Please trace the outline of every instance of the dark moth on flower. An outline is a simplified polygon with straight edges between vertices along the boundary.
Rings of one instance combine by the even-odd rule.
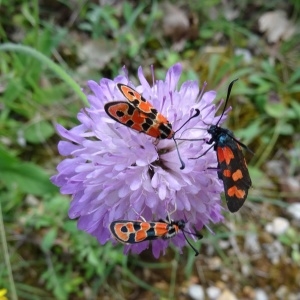
[[[66,158],[57,167],[57,174],[51,178],[52,182],[59,187],[62,194],[70,194],[72,198],[69,211],[69,218],[78,220],[78,228],[96,237],[102,245],[113,239],[108,228],[112,222],[118,220],[139,220],[143,218],[148,221],[164,219],[169,212],[174,212],[171,217],[176,220],[186,220],[185,228],[192,231],[192,226],[198,230],[212,222],[222,221],[220,195],[223,190],[222,184],[218,178],[215,170],[211,169],[217,165],[216,156],[213,150],[196,160],[189,160],[190,157],[197,157],[209,147],[202,139],[210,139],[209,134],[202,128],[207,128],[207,124],[215,124],[219,119],[215,116],[216,108],[213,103],[216,93],[212,91],[202,93],[199,100],[199,87],[196,81],[186,81],[180,87],[178,83],[182,70],[181,64],[177,63],[169,69],[164,80],[156,80],[151,84],[146,80],[141,67],[138,71],[139,85],[134,85],[129,79],[124,68],[124,75],[119,75],[114,80],[101,79],[99,83],[92,81],[87,82],[92,93],[87,96],[90,106],[77,114],[79,125],[69,130],[57,124],[57,131],[63,139],[58,145],[59,153]],[[185,163],[185,169],[181,171],[174,141],[169,139],[159,140],[122,125],[111,118],[105,113],[104,106],[107,102],[126,100],[118,88],[117,83],[122,83],[134,89],[152,104],[171,124],[174,131],[193,115],[196,109],[200,109],[200,115],[192,120],[176,134],[178,138],[191,139],[198,139],[198,141],[178,141],[179,150]],[[153,254],[157,257],[172,243],[181,249],[186,243],[184,236],[180,233],[170,240],[159,239],[151,241]],[[141,243],[125,246],[125,252],[139,253],[149,247],[149,240]]]

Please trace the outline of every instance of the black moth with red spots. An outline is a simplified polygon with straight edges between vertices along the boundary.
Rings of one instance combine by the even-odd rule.
[[[226,100],[222,113],[219,120],[216,125],[211,125],[208,130],[208,133],[211,134],[211,139],[206,143],[213,144],[213,148],[217,154],[218,165],[217,168],[218,176],[223,182],[227,206],[230,212],[237,212],[243,205],[247,197],[249,188],[251,187],[252,183],[242,149],[243,148],[253,153],[248,147],[236,139],[231,131],[218,125],[225,111],[233,84],[237,79],[229,84]],[[209,149],[205,153],[200,156],[203,156]]]
[[[237,212],[243,205],[248,195],[248,191],[252,184],[250,176],[241,146],[247,148],[247,147],[235,139],[232,132],[229,130],[214,125],[209,128],[208,132],[213,136],[208,143],[214,143],[214,149],[217,153],[218,165],[218,176],[223,182],[227,205],[230,212]]]

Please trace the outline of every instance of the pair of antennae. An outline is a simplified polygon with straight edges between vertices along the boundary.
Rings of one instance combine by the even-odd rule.
[[[195,113],[185,122],[181,125],[179,129],[176,130],[172,137],[173,141],[174,141],[177,152],[181,165],[180,169],[183,170],[185,168],[185,164],[181,157],[178,146],[177,142],[175,138],[175,134],[179,131],[192,119],[198,116],[199,116],[200,112],[200,110],[199,109],[195,109]]]

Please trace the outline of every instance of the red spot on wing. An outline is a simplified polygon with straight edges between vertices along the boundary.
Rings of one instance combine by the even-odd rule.
[[[143,100],[140,98],[142,98],[141,94],[136,91],[128,86],[123,84],[118,84],[118,87],[125,97],[130,101],[134,101],[136,99],[140,101]]]
[[[128,86],[122,84],[118,84],[118,86],[121,91],[126,99],[136,107],[142,111],[146,113],[151,113],[151,109],[155,109],[151,104],[151,103],[146,100],[142,95],[133,89]],[[134,104],[138,101],[138,105]]]
[[[155,108],[147,101],[145,102],[140,102],[138,108],[142,111],[146,113],[150,112],[152,111],[150,110]]]
[[[130,120],[138,124],[144,122],[145,116],[145,115],[140,112],[136,109],[132,108],[134,113],[130,114],[128,113],[129,107],[130,104],[125,102],[120,102],[113,105],[112,103],[109,107],[107,111],[109,115],[118,120],[119,123],[125,124]],[[124,114],[120,117],[120,112]]]
[[[229,147],[225,146],[226,147],[217,147],[217,155],[219,163],[221,163],[225,161],[226,165],[229,165],[231,160],[234,159],[235,159],[234,153],[232,151]]]
[[[136,231],[135,237],[135,241],[138,243],[146,240],[148,236],[146,231],[141,231],[141,230],[137,232]]]
[[[238,187],[237,186],[233,186],[227,190],[227,193],[229,197],[234,197],[240,200],[244,200],[244,198],[246,194],[244,190],[238,189]]]
[[[140,228],[137,232],[136,230],[135,239],[135,240],[138,244],[138,242],[143,242],[141,241],[147,240],[148,234],[147,235],[148,230],[152,227],[150,223],[146,222],[141,222],[140,224]]]
[[[158,123],[162,123],[166,124],[168,123],[169,125],[169,122],[166,117],[165,117],[160,113],[158,112],[156,116],[156,122]]]
[[[223,176],[226,177],[230,178],[231,177],[231,173],[230,170],[226,169],[223,171]]]
[[[159,138],[160,138],[160,133],[157,128],[157,126],[153,126],[149,128],[146,132],[146,134],[152,137]]]
[[[133,122],[133,123],[130,127],[140,132],[143,131],[142,124],[144,123],[146,116],[141,112],[137,109],[135,109],[133,114],[131,118],[130,118]]]
[[[116,236],[119,239],[124,242],[126,242],[128,241],[130,232],[133,232],[133,226],[132,228],[131,224],[116,223],[114,227],[114,232],[113,232]],[[124,232],[124,229],[126,229],[126,232]]]
[[[162,222],[160,223],[156,223],[155,227],[154,227],[156,235],[159,237],[162,237],[167,234],[168,230],[168,224],[166,223],[162,223]]]
[[[239,169],[237,170],[232,174],[232,178],[234,181],[238,181],[238,180],[243,178],[243,175],[241,170]]]

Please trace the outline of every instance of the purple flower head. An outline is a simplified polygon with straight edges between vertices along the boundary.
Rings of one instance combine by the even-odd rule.
[[[113,239],[109,230],[110,222],[117,220],[142,220],[153,221],[165,219],[169,212],[173,220],[186,220],[185,230],[192,231],[194,226],[198,231],[211,222],[215,223],[222,220],[220,194],[224,189],[214,169],[217,164],[216,153],[212,150],[196,160],[192,159],[200,155],[209,147],[205,141],[211,137],[206,131],[211,124],[216,124],[219,118],[215,116],[216,108],[213,102],[216,95],[216,91],[202,92],[200,96],[198,84],[194,81],[186,81],[178,88],[178,82],[183,68],[179,63],[169,69],[164,80],[156,80],[151,86],[147,81],[140,66],[138,73],[140,85],[134,86],[126,74],[117,76],[114,80],[103,79],[98,83],[91,81],[87,82],[92,93],[87,97],[91,107],[82,110],[78,115],[79,125],[69,130],[57,124],[57,131],[65,140],[58,143],[59,154],[67,157],[57,166],[58,174],[51,178],[52,182],[60,187],[61,193],[73,195],[69,211],[69,218],[78,218],[78,228],[87,232],[96,237],[101,244]],[[179,151],[186,167],[182,171],[173,139],[158,140],[143,133],[138,132],[119,123],[108,116],[104,110],[105,103],[116,100],[126,101],[117,86],[117,82],[128,85],[137,91],[168,119],[175,131],[199,109],[200,115],[194,118],[175,134],[175,138],[190,139],[190,141],[178,140]],[[180,249],[187,243],[181,232],[170,240],[157,239],[151,242],[154,256],[159,258],[160,252],[164,253],[170,241]],[[150,246],[148,241],[132,245],[126,245],[125,252],[139,253]]]

